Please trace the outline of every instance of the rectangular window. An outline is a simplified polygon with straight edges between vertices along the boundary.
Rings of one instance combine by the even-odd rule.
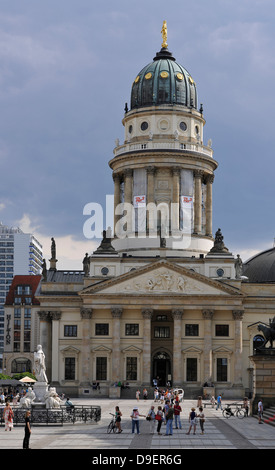
[[[31,308],[25,308],[24,311],[24,317],[27,318],[31,318]]]
[[[190,382],[196,382],[197,380],[197,358],[187,358],[187,368],[186,373],[187,381]]]
[[[221,336],[225,337],[229,336],[229,325],[216,324],[216,336]]]
[[[128,336],[135,336],[139,335],[139,325],[137,324],[126,324],[125,327],[125,335]]]
[[[169,338],[170,336],[170,327],[166,327],[162,326],[164,327],[155,327],[154,330],[154,337],[157,338]]]
[[[199,325],[197,324],[186,324],[185,327],[185,335],[188,336],[199,336]]]
[[[24,323],[24,329],[26,330],[30,330],[31,328],[31,320],[26,320],[25,318]]]
[[[68,357],[66,358],[65,359],[65,380],[75,380],[75,358]]]
[[[95,325],[95,334],[98,335],[109,335],[109,324],[104,324],[100,323]]]
[[[77,325],[64,325],[64,336],[67,337],[77,337]]]
[[[21,308],[17,308],[19,307],[15,308],[14,309],[14,318],[20,318],[21,316]]]
[[[96,360],[96,380],[100,381],[105,380],[107,380],[107,357],[97,357]]]
[[[126,362],[126,380],[137,380],[137,357],[127,357]]]
[[[217,361],[217,381],[223,382],[227,382],[227,369],[228,371],[227,362],[227,358],[218,358]]]

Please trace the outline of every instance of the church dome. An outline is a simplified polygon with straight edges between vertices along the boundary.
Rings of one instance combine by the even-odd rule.
[[[162,48],[156,55],[152,62],[144,67],[137,76],[133,83],[131,93],[131,109],[147,106],[170,105],[180,105],[192,108],[197,108],[197,96],[196,85],[193,79],[189,73],[184,67],[177,63],[171,52],[166,48]]]
[[[261,252],[250,259],[243,265],[243,275],[249,278],[250,283],[251,282],[266,283],[275,282],[275,248],[271,248],[271,249]]]

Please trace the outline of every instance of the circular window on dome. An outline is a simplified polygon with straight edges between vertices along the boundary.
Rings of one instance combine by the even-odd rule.
[[[223,277],[224,274],[224,270],[221,268],[219,268],[219,270],[218,268],[216,272],[219,277]]]
[[[152,78],[152,74],[150,72],[145,75],[145,79],[148,80]]]
[[[182,81],[183,79],[184,78],[182,73],[177,73],[177,75],[176,76],[179,81]]]
[[[169,75],[167,71],[164,71],[160,73],[161,78],[167,78]]]
[[[137,76],[134,82],[137,83],[138,83],[140,78],[141,77]]]
[[[182,121],[183,122],[180,122],[179,126],[182,131],[186,131],[187,129],[187,124],[186,123]]]
[[[133,126],[131,124],[128,129],[128,132],[131,134],[133,130]]]
[[[144,131],[148,129],[148,122],[145,121],[141,123],[141,127],[140,125],[142,131]]]

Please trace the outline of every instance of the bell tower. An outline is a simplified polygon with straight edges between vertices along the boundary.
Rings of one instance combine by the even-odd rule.
[[[217,163],[214,159],[211,144],[205,145],[203,141],[203,130],[205,123],[202,104],[198,110],[197,90],[195,81],[188,71],[179,64],[168,49],[166,21],[162,29],[162,47],[153,60],[138,73],[133,82],[131,91],[130,110],[126,104],[122,122],[124,127],[124,142],[115,146],[113,159],[108,163],[113,172],[114,190],[114,234],[113,245],[117,251],[135,255],[163,256],[164,247],[168,256],[193,256],[206,255],[213,246],[212,225],[212,186]]]

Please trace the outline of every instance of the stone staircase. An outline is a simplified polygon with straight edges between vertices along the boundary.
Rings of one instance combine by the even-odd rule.
[[[124,399],[135,399],[136,397],[136,392],[139,388],[140,392],[140,400],[143,400],[143,393],[144,386],[141,385],[140,387],[131,387],[128,389],[121,389],[121,398]],[[198,387],[196,388],[184,388],[184,398],[187,399],[196,399],[199,397],[198,396],[202,395],[202,387]],[[148,400],[152,400],[154,397],[154,387],[150,386],[151,387],[146,387],[148,394]]]
[[[269,424],[273,426],[275,426],[275,406],[272,406],[264,410],[263,417],[263,422]],[[253,415],[256,416],[254,417],[258,419],[258,417],[257,415]]]

